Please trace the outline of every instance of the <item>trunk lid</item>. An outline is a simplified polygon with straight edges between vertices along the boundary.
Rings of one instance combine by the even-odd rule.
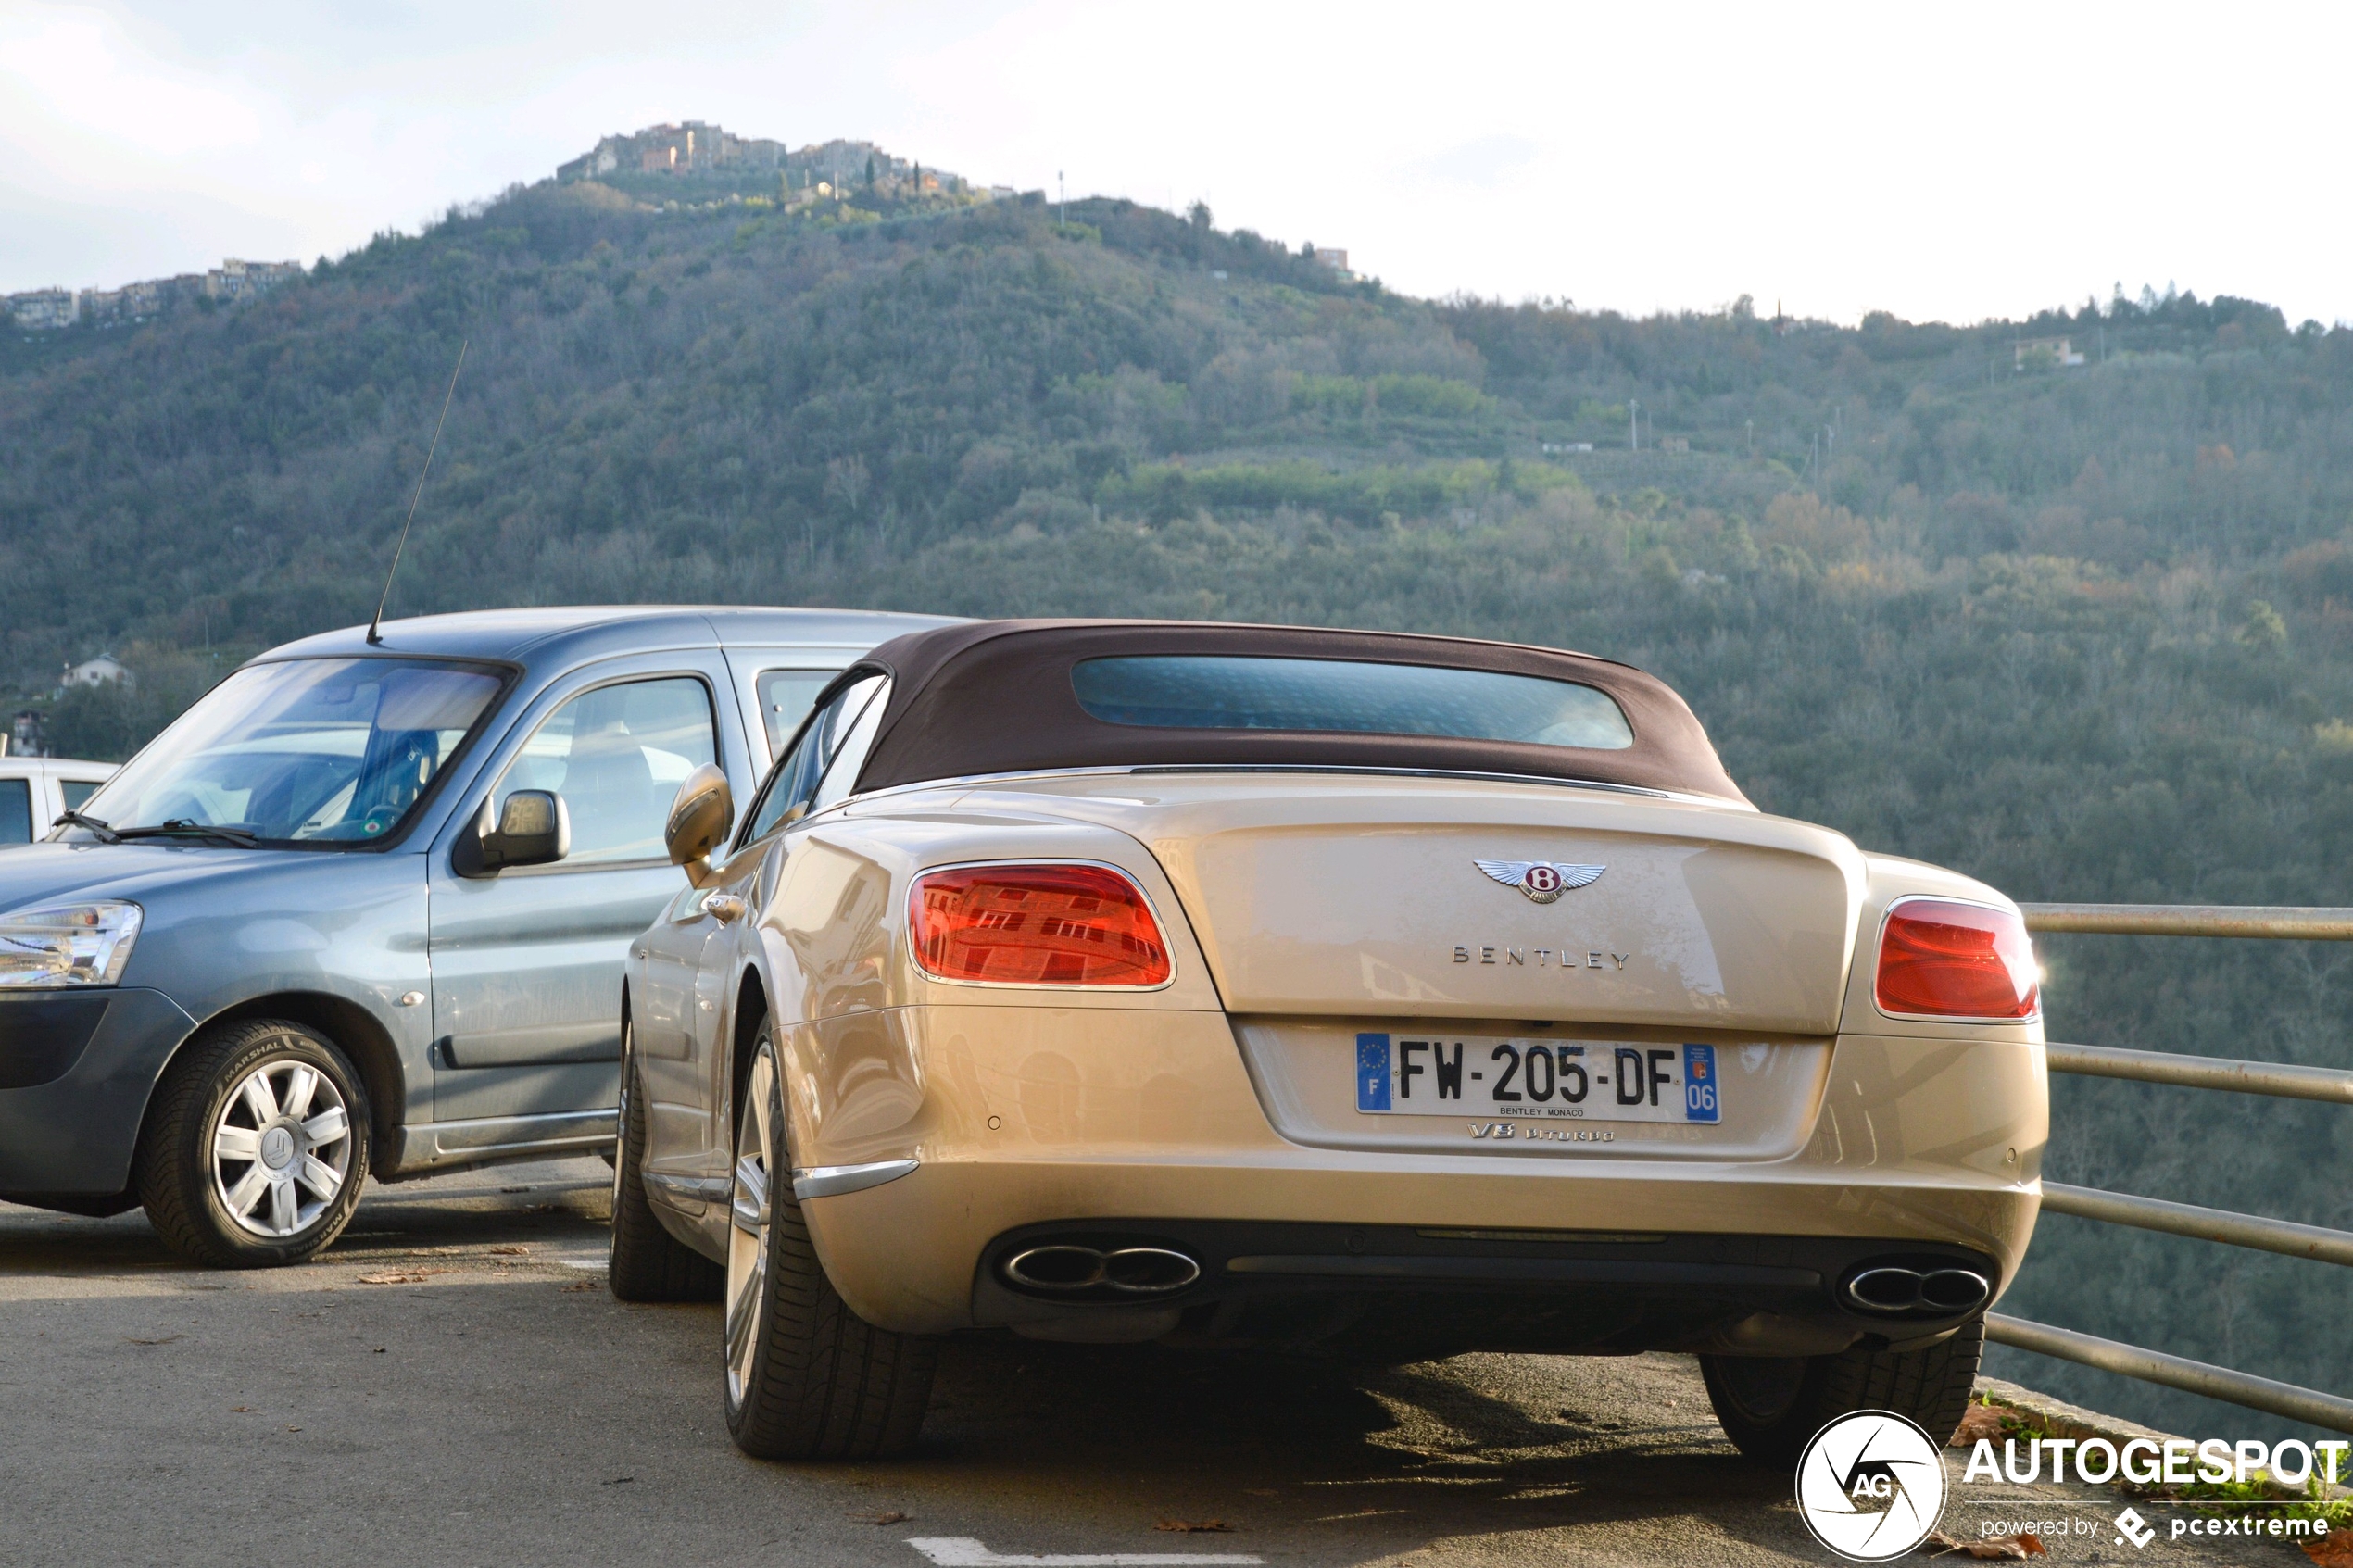
[[[1147,844],[1169,875],[1230,1013],[1254,1015],[1499,1018],[1820,1035],[1835,1032],[1865,882],[1864,858],[1846,838],[1827,830],[1731,808],[1556,786],[1323,774],[1198,774],[1071,780],[1051,809],[1115,825]],[[1530,864],[1601,870],[1591,881],[1536,898],[1499,879]],[[1551,875],[1573,884],[1584,872],[1537,874],[1540,897]]]
[[[1764,1159],[1800,1148],[1818,1107],[1846,985],[1866,878],[1864,857],[1839,834],[1735,808],[1588,789],[1458,779],[1238,772],[1116,776],[991,787],[1054,795],[1051,810],[1115,825],[1147,844],[1167,874],[1213,975],[1271,1121],[1295,1141],[1359,1148]]]

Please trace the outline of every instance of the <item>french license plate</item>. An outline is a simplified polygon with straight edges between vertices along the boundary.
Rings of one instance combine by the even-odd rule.
[[[1715,1049],[1712,1045],[1547,1040],[1542,1038],[1361,1033],[1356,1035],[1356,1093],[1358,1111],[1372,1114],[1470,1114],[1480,1118],[1718,1123],[1722,1112],[1722,1097]]]

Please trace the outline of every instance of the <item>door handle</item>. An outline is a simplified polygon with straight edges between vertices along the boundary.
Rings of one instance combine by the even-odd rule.
[[[723,924],[729,923],[746,914],[747,907],[743,899],[734,895],[721,893],[710,896],[703,902],[703,910]]]

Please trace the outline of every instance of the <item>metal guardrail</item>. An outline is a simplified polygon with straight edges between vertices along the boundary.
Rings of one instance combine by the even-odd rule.
[[[2030,930],[2057,933],[2322,940],[2353,940],[2353,909],[2288,907],[2065,904],[2020,904]]]
[[[2353,1433],[2353,1399],[2045,1324],[1989,1312],[1986,1319],[1988,1340],[2339,1431]],[[2273,907],[2021,904],[2031,931],[2051,933],[2353,941],[2353,909]],[[2049,1211],[2353,1267],[2353,1233],[2045,1181],[2042,1206]],[[2055,1043],[2045,1047],[2050,1072],[2353,1105],[2353,1071]]]
[[[2353,1400],[2089,1335],[1988,1312],[1986,1322],[1989,1340],[2300,1421],[2330,1430],[2353,1432]]]
[[[2111,1077],[2184,1086],[2353,1104],[2353,1072],[2120,1048],[2054,1043],[2046,1045],[2049,1070],[2075,1074]]]

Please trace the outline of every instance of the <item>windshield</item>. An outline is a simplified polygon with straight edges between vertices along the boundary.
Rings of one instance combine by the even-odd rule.
[[[396,833],[502,689],[502,677],[481,669],[411,659],[369,658],[295,660],[248,667],[232,673],[80,808],[116,833],[181,823],[236,829],[260,842],[349,848],[384,841]]]
[[[1155,727],[1434,735],[1603,750],[1626,749],[1634,740],[1624,713],[1610,696],[1582,684],[1512,673],[1442,667],[1274,657],[1136,656],[1098,658],[1077,663],[1072,673],[1077,699],[1088,715],[1110,723]]]

